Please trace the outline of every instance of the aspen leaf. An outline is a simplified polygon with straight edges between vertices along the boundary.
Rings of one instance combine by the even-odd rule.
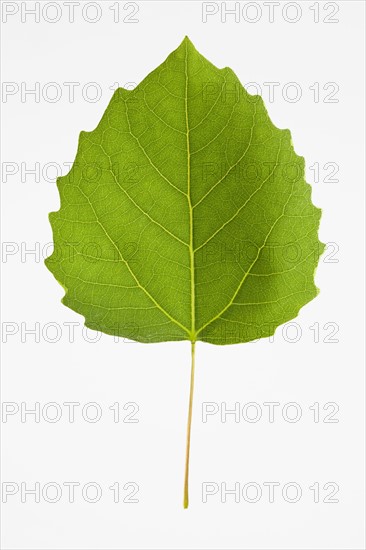
[[[311,202],[311,188],[304,180],[304,159],[295,153],[289,130],[278,129],[270,120],[261,97],[248,94],[230,68],[218,69],[200,54],[186,37],[180,46],[133,90],[117,89],[96,129],[90,132],[81,132],[75,162],[70,172],[57,180],[62,206],[50,215],[56,249],[45,263],[65,290],[64,304],[85,317],[86,326],[107,333],[146,343],[185,340],[191,341],[192,361],[184,505],[188,507],[188,466],[194,371],[194,350],[196,340],[220,345],[242,343],[272,335],[277,327],[297,316],[300,309],[318,294],[313,275],[324,246],[317,238],[321,211]]]

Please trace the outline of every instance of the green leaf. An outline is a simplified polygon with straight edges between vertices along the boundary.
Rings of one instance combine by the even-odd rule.
[[[63,303],[84,316],[87,327],[143,342],[178,340],[203,341],[219,345],[246,342],[273,334],[276,327],[297,316],[300,308],[315,297],[318,291],[314,283],[314,272],[323,248],[317,236],[321,211],[311,203],[311,189],[304,179],[304,159],[294,152],[289,130],[277,129],[270,120],[261,97],[247,94],[231,68],[218,69],[198,53],[187,37],[180,46],[133,90],[117,89],[97,128],[90,132],[81,132],[76,159],[69,174],[58,179],[61,207],[50,215],[56,251],[45,262],[66,291]]]

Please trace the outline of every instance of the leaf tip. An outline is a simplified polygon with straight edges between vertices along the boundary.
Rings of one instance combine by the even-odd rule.
[[[196,50],[196,49],[193,43],[188,36],[189,35],[185,35],[183,41],[182,41],[180,46],[190,48],[194,50]]]

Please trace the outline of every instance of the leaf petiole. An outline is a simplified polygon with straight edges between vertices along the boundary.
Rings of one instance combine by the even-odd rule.
[[[188,416],[187,426],[186,449],[185,471],[184,490],[184,508],[187,509],[189,504],[189,490],[188,486],[189,480],[189,467],[190,445],[191,426],[194,386],[195,364],[195,341],[191,341],[191,366],[190,389],[189,403]]]

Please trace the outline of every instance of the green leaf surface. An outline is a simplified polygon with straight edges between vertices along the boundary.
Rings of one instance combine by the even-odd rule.
[[[323,248],[317,237],[321,211],[311,203],[311,189],[304,179],[304,160],[294,152],[289,130],[277,129],[270,120],[261,97],[247,94],[231,68],[218,69],[198,53],[187,37],[181,45],[133,90],[116,90],[97,128],[90,132],[81,132],[76,159],[69,174],[58,179],[61,207],[50,215],[55,245],[54,252],[45,263],[66,291],[63,303],[84,316],[87,327],[143,342],[158,342],[170,340],[200,340],[215,344],[239,343],[271,335],[278,326],[297,316],[300,308],[315,297],[318,291],[314,283],[314,272]]]

